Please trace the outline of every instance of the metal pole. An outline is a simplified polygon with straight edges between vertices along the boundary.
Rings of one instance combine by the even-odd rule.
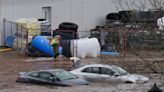
[[[78,46],[77,40],[78,40],[76,37],[76,56],[77,58],[78,50],[77,52],[78,48],[77,50]]]
[[[119,50],[121,46],[120,45],[120,35],[118,29],[117,29],[118,41],[118,48]]]
[[[12,27],[12,22],[10,28],[11,26],[11,37],[13,33],[12,30],[13,32]]]
[[[21,26],[21,30],[20,28],[21,34],[21,38],[20,36],[21,40],[21,46],[20,50],[22,51],[23,47],[22,49],[22,24]]]
[[[102,31],[99,27],[97,30],[99,33],[100,38],[99,36],[100,44],[100,52],[101,50],[102,44],[101,40],[102,42],[102,32],[101,34]],[[100,58],[102,58],[101,52],[100,54]]]
[[[17,36],[16,39],[17,37],[17,48],[16,49],[18,54],[19,48],[18,50],[19,46],[19,42],[18,44],[19,35],[18,37],[19,34],[18,29],[19,31],[18,26],[16,23],[16,28],[17,34],[16,32]]]
[[[126,32],[124,30],[124,56],[126,56]]]
[[[26,52],[27,57],[28,55],[28,29],[26,29],[26,36],[25,34],[26,40],[26,51],[25,49]]]
[[[5,25],[6,19],[4,17],[3,21],[3,25],[4,35],[3,34],[4,40],[3,38],[4,42],[4,48],[6,44],[5,40],[6,36],[5,30],[6,32],[6,27],[5,29],[6,23]]]

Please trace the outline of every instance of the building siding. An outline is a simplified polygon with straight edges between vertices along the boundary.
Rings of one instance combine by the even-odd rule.
[[[117,12],[118,10],[113,3],[113,0],[0,0],[1,1],[0,8],[0,31],[2,35],[3,27],[3,19],[5,18],[13,21],[20,18],[43,18],[44,16],[42,12],[42,7],[49,7],[49,5],[52,9],[52,29],[57,29],[59,24],[63,22],[73,22],[79,25],[79,31],[88,31],[93,28],[97,25],[103,24],[105,20],[106,15],[111,12]],[[4,38],[2,37],[0,37],[0,38]]]

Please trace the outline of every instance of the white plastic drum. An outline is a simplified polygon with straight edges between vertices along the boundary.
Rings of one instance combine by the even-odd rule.
[[[157,25],[161,31],[162,30],[164,29],[164,17],[160,18],[157,20]]]
[[[100,53],[100,45],[97,39],[98,38],[85,38],[81,39],[73,40],[72,39],[70,48],[71,50],[71,55],[75,57],[83,58],[88,57],[97,57]]]

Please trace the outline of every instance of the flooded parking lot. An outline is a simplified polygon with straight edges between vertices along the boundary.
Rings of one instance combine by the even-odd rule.
[[[17,75],[18,72],[35,70],[46,69],[50,69],[54,68],[54,67],[51,60],[45,61],[47,60],[39,61],[35,61],[37,59],[33,59],[28,57],[21,56],[17,54],[14,52],[6,52],[4,53],[0,53],[0,92],[42,92],[84,92],[147,92],[153,85],[155,83],[160,86],[161,89],[164,90],[164,75],[162,74],[147,73],[143,74],[141,74],[150,78],[150,79],[148,83],[140,84],[132,83],[134,84],[120,83],[107,83],[93,82],[89,85],[85,86],[63,87],[62,87],[46,85],[31,84],[17,83],[15,82]],[[89,59],[91,58],[83,60],[82,64],[91,63],[98,63],[99,61],[99,59]],[[30,61],[31,59],[34,60],[34,61]]]

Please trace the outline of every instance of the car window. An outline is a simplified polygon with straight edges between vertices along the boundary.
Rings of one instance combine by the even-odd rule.
[[[114,73],[114,71],[108,68],[106,68],[102,67],[101,70],[101,74],[113,75]]]
[[[89,68],[85,68],[82,72],[93,73],[101,74],[100,73],[100,67],[87,67]]]
[[[96,73],[100,74],[100,70],[99,67],[92,67],[92,73]]]
[[[76,79],[79,78],[77,76],[69,72],[65,71],[54,71],[53,74],[58,78],[62,80]]]
[[[92,69],[93,68],[90,67],[86,68],[83,70],[81,71],[83,72],[92,73]]]
[[[47,79],[52,76],[52,74],[47,72],[40,72],[39,74],[39,78],[46,79]]]
[[[38,76],[38,72],[34,72],[34,73],[29,74],[29,76],[33,77],[37,77]]]

